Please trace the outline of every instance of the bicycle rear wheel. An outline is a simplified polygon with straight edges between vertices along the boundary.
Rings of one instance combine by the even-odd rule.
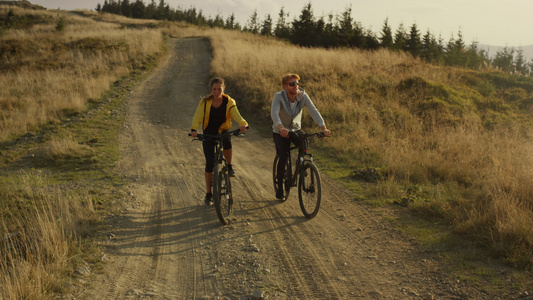
[[[321,203],[321,182],[317,167],[312,163],[308,161],[304,163],[302,171],[298,185],[298,191],[300,206],[304,216],[310,219],[314,218],[317,214]]]
[[[290,181],[291,175],[291,171],[290,158],[287,162],[285,169],[285,173],[283,177],[284,197],[279,201],[283,201],[287,200],[290,192],[291,186]],[[276,154],[273,165],[273,181],[275,193],[277,194],[278,188],[278,183],[277,168],[279,160],[279,158]]]
[[[230,178],[227,171],[227,167],[220,164],[216,164],[214,168],[213,181],[214,194],[213,192],[214,203],[218,218],[223,225],[230,224],[233,213],[233,200],[232,195]]]

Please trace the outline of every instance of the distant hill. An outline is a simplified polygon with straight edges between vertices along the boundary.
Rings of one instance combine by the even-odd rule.
[[[528,64],[533,58],[533,44],[531,45],[515,47],[508,46],[508,48],[513,48],[516,50],[514,51],[522,49],[524,51],[524,55]],[[504,46],[495,46],[483,44],[478,45],[480,49],[487,50],[489,57],[492,58],[496,55],[497,52],[506,47]]]
[[[26,0],[12,0],[10,1],[0,0],[0,5],[6,5],[17,6],[28,9],[46,9],[42,6],[33,4]]]

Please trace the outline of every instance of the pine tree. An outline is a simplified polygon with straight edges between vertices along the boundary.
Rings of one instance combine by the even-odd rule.
[[[326,44],[324,42],[324,36],[326,25],[325,21],[323,16],[316,21],[316,29],[315,33],[316,37],[315,46],[324,47],[326,47]]]
[[[381,35],[379,39],[380,41],[380,46],[384,48],[391,49],[393,48],[393,41],[392,30],[388,23],[388,17],[384,22],[381,32]]]
[[[399,27],[398,28],[395,33],[394,42],[394,49],[402,51],[407,51],[407,34],[404,27],[403,23],[400,23]]]
[[[262,27],[261,25],[261,30],[260,34],[266,36],[271,36],[273,31],[273,22],[271,17],[270,14],[268,14],[263,22]]]
[[[121,5],[121,13],[122,15],[127,17],[130,18],[132,17],[132,8],[130,4],[129,0],[122,0]]]
[[[515,71],[516,71],[523,75],[527,74],[527,64],[524,56],[523,49],[518,49],[517,52],[516,58],[514,60],[514,65]]]
[[[145,12],[145,18],[148,19],[155,19],[156,17],[157,6],[155,2],[155,0],[151,0],[151,3],[147,5]]]
[[[350,47],[354,46],[354,36],[355,34],[353,24],[353,19],[351,15],[352,10],[349,6],[341,15],[338,19],[337,31],[336,37],[338,46],[350,46]]]
[[[248,23],[245,28],[246,31],[249,31],[255,34],[258,34],[259,32],[259,20],[257,10],[257,8],[250,17],[250,18],[248,21]]]
[[[472,42],[470,46],[468,47],[466,51],[467,61],[467,67],[473,69],[480,69],[485,66],[488,65],[488,56],[485,50],[480,49],[477,42]]]
[[[513,71],[514,67],[513,62],[514,53],[514,49],[512,48],[504,47],[504,48],[500,50],[496,53],[495,57],[492,62],[493,65],[499,68],[504,71],[509,72]]]
[[[328,16],[328,21],[324,22],[324,26],[323,31],[320,38],[320,43],[323,47],[328,48],[334,47],[338,45],[335,39],[335,26],[333,23],[334,16],[330,13]]]
[[[407,50],[414,56],[412,57],[417,57],[421,55],[422,49],[422,44],[420,36],[420,33],[416,24],[415,22],[411,27],[409,37],[406,43]]]
[[[290,34],[290,41],[295,44],[303,46],[315,46],[318,39],[316,32],[317,27],[315,22],[311,4],[310,2],[305,5],[301,12],[299,19],[295,19],[292,23],[292,30]]]
[[[138,19],[146,17],[145,16],[145,5],[143,1],[141,0],[136,0],[132,5],[131,13],[133,18],[138,18]]]
[[[169,14],[170,8],[167,3],[166,5],[164,1],[165,0],[160,0],[160,2],[158,6],[157,5],[156,19],[161,20],[166,20],[169,18]]]
[[[379,48],[380,46],[379,38],[369,29],[365,31],[364,37],[365,37],[363,46],[364,46],[365,49],[371,50],[375,50]]]
[[[290,16],[284,12],[284,8],[282,7],[278,15],[278,19],[274,30],[274,35],[278,38],[283,39],[287,39],[289,38],[290,30],[287,24],[286,17]]]
[[[236,22],[235,16],[233,12],[226,20],[225,27],[227,29],[236,29],[238,24]]]
[[[216,27],[219,28],[223,28],[225,27],[223,18],[222,17],[220,14],[217,14],[215,17],[215,19],[208,21],[209,26],[212,28]]]
[[[445,58],[446,60],[446,64],[452,66],[466,67],[468,64],[468,59],[465,44],[463,40],[461,31],[459,31],[457,40],[453,38],[453,35],[450,39],[447,45]]]

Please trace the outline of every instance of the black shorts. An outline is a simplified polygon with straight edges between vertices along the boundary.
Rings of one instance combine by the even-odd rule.
[[[213,172],[214,167],[215,151],[215,141],[214,141],[210,139],[206,139],[204,140],[203,141],[203,148],[205,159],[206,159],[205,172],[209,173]],[[232,149],[231,138],[231,136],[224,136],[222,146],[224,150],[227,150]]]

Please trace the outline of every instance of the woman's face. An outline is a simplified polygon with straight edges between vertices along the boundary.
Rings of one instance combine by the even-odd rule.
[[[220,83],[214,83],[211,88],[211,91],[215,98],[220,98],[224,91],[225,87]]]

